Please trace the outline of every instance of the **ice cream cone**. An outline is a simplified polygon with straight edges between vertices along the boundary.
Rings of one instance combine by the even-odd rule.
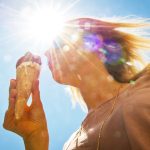
[[[32,55],[31,53],[28,53],[17,62],[16,71],[17,89],[17,98],[15,106],[15,117],[16,119],[20,119],[22,116],[24,112],[24,109],[27,104],[27,102],[31,94],[33,85],[35,81],[39,78],[41,62],[41,60],[39,56]]]

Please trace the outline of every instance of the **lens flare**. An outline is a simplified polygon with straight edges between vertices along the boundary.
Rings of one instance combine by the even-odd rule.
[[[51,43],[57,35],[61,33],[63,29],[64,23],[64,19],[62,15],[60,14],[55,10],[54,10],[47,8],[43,7],[45,8],[40,8],[32,10],[31,8],[25,8],[21,13],[20,18],[22,23],[21,24],[19,27],[20,29],[18,30],[23,31],[23,32],[22,36],[25,38],[30,39],[33,41],[42,42],[46,43],[47,42]]]
[[[15,6],[10,4],[6,5],[5,3],[0,2],[0,18],[1,22],[0,26],[6,30],[8,34],[7,36],[5,35],[1,37],[2,42],[0,43],[9,43],[11,42],[16,43],[12,49],[18,51],[26,52],[29,51],[40,54],[41,55],[47,50],[53,47],[53,40],[55,40],[55,37],[61,35],[64,29],[63,27],[65,22],[73,17],[78,16],[78,12],[74,11],[72,11],[72,10],[80,0],[68,1],[64,2],[64,1],[42,0],[34,0],[30,1],[22,2],[19,1]],[[77,37],[73,37],[72,40],[75,41]]]

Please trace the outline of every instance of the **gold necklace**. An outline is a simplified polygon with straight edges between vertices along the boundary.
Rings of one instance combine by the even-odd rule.
[[[106,122],[110,117],[114,110],[116,102],[117,102],[117,99],[119,95],[119,92],[122,87],[121,85],[120,88],[116,91],[118,91],[116,96],[115,97],[113,104],[111,108],[110,113],[109,111],[105,120],[104,119],[101,126],[101,121],[99,124],[99,132],[97,144],[97,149],[95,150],[99,150],[100,149],[100,145],[101,139],[100,141],[101,137],[102,130],[104,126],[104,125]]]
[[[99,150],[100,149],[100,145],[101,139],[100,141],[101,137],[102,130],[104,126],[104,125],[106,122],[110,117],[114,110],[117,99],[119,95],[120,90],[122,87],[121,85],[120,88],[116,91],[118,91],[116,95],[115,97],[114,95],[115,98],[112,106],[110,112],[108,112],[108,114],[105,120],[104,119],[101,126],[101,121],[97,124],[99,124],[99,132],[97,144],[97,149],[95,150]],[[75,141],[76,143],[76,149],[78,147],[78,137],[81,136],[82,128],[83,128],[83,124],[82,122],[81,127],[77,133],[76,134],[74,138],[74,139],[71,140],[74,140],[77,136],[77,138]],[[69,143],[66,150],[68,150],[69,147],[71,143]]]

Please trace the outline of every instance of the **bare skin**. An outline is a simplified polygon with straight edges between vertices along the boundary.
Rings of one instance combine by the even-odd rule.
[[[93,109],[114,97],[127,88],[130,84],[122,84],[114,80],[110,74],[109,74],[104,65],[100,59],[96,54],[84,51],[80,46],[80,42],[75,45],[69,45],[69,50],[65,51],[62,49],[59,50],[55,49],[45,52],[48,60],[48,64],[54,79],[58,83],[72,86],[77,87],[80,91],[86,104],[89,111]],[[40,100],[40,96],[38,86],[38,84],[34,86],[33,93],[33,102],[30,108],[27,107],[24,115],[22,119],[17,122],[14,118],[14,107],[16,99],[16,81],[12,81],[10,85],[9,107],[7,112],[5,116],[4,124],[4,128],[13,132],[14,132],[23,137],[26,149],[27,150],[48,150],[48,132],[43,108]]]
[[[48,150],[49,138],[46,120],[45,115],[42,104],[40,98],[39,86],[39,82],[37,81],[34,86],[33,88],[32,95],[32,103],[30,107],[26,106],[25,111],[23,116],[20,120],[16,120],[15,117],[14,112],[15,108],[16,96],[16,80],[12,80],[10,81],[9,98],[9,106],[7,112],[6,112],[3,126],[4,128],[13,132],[19,135],[23,138],[25,145],[26,150]]]
[[[70,51],[65,51],[61,52],[64,54],[59,53],[49,52],[46,53],[49,63],[49,67],[52,73],[54,80],[61,84],[65,84],[77,87],[80,91],[87,106],[88,110],[94,109],[95,108],[101,104],[114,97],[119,93],[126,89],[129,85],[130,84],[123,84],[118,82],[114,80],[110,74],[109,74],[104,65],[100,60],[97,55],[92,53],[88,53],[84,51],[79,51],[75,49],[71,49]],[[59,69],[57,68],[58,69],[55,68],[56,64],[59,65]]]
[[[50,56],[49,53],[46,54],[53,77],[58,83],[70,85],[74,86],[80,89],[82,95],[89,110],[93,109],[113,97],[117,94],[123,90],[129,85],[127,84],[121,84],[113,80],[105,68],[103,64],[95,54],[87,53],[73,50],[69,50],[71,51],[63,52],[63,57],[59,54]],[[22,137],[24,141],[26,150],[48,150],[49,138],[46,120],[44,112],[40,98],[39,85],[37,81],[33,88],[32,95],[32,103],[30,107],[26,106],[24,116],[19,120],[15,120],[14,112],[16,97],[16,80],[11,80],[10,84],[9,97],[9,106],[5,116],[4,123],[4,128],[13,132],[14,132]],[[54,68],[56,64],[56,61],[58,65],[59,63],[59,68]],[[75,56],[76,54],[76,59],[72,59],[72,55]],[[56,60],[55,56],[57,58],[57,62]]]

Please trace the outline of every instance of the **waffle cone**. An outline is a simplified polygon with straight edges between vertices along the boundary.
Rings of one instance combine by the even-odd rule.
[[[38,80],[40,72],[40,65],[35,62],[23,62],[22,64],[17,67],[16,72],[17,88],[17,98],[15,106],[15,117],[16,119],[20,119],[22,116],[24,112],[24,109],[27,104],[27,102],[31,94],[33,86],[35,81]]]

